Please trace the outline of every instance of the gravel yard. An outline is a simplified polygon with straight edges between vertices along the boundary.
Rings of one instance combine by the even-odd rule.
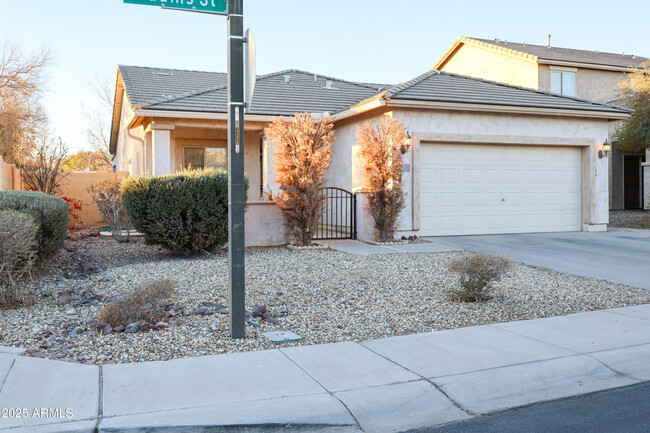
[[[456,284],[454,277],[445,270],[449,260],[463,253],[440,253],[357,256],[329,250],[291,251],[285,248],[247,249],[247,305],[249,309],[263,303],[277,318],[278,324],[263,321],[258,327],[247,325],[247,339],[234,342],[227,337],[228,316],[224,314],[197,315],[179,316],[177,326],[146,332],[101,334],[92,323],[112,296],[127,293],[140,283],[169,277],[178,282],[178,291],[172,302],[190,312],[214,304],[227,304],[227,254],[219,254],[195,258],[180,258],[140,241],[117,245],[112,239],[90,238],[66,241],[66,248],[33,283],[38,288],[36,303],[28,308],[0,311],[0,345],[28,348],[27,355],[92,364],[137,362],[272,348],[276,346],[260,334],[272,330],[290,330],[304,337],[301,344],[353,341],[492,323],[545,317],[608,308],[650,303],[650,291],[515,264],[502,281],[496,284],[494,298],[481,304],[462,304],[451,300],[447,290]],[[71,302],[59,306],[60,292],[70,292]]]
[[[610,227],[642,229],[650,229],[650,211],[629,211],[610,211]]]

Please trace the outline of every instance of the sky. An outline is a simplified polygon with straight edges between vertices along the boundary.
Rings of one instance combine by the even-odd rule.
[[[609,1],[530,1],[342,0],[244,0],[245,27],[251,27],[257,46],[257,73],[262,74],[294,68],[347,80],[393,84],[405,81],[427,71],[459,35],[544,45],[550,32],[554,46],[634,54],[650,58],[650,0],[638,0],[616,3]],[[81,109],[97,103],[90,86],[95,77],[114,83],[118,64],[226,72],[227,63],[226,44],[226,18],[222,16],[164,10],[155,7],[123,4],[121,0],[0,0],[0,43],[8,40],[20,44],[26,53],[35,52],[44,47],[51,48],[55,60],[47,71],[47,89],[43,101],[54,133],[62,138],[72,151],[88,148],[85,131],[87,121]]]

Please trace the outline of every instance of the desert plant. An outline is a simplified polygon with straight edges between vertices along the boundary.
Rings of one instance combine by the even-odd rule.
[[[116,179],[112,179],[92,185],[90,189],[94,201],[99,211],[108,224],[111,229],[112,237],[119,242],[128,242],[130,238],[131,222],[127,214],[122,201],[122,195],[120,190],[121,180]]]
[[[449,271],[458,276],[461,289],[452,289],[451,292],[455,298],[463,302],[479,302],[490,298],[490,290],[493,283],[499,280],[502,276],[512,265],[512,260],[505,257],[488,254],[471,253],[457,258],[451,261],[448,266]]]
[[[364,188],[368,193],[368,205],[367,209],[374,221],[374,227],[377,241],[384,242],[393,240],[399,214],[404,207],[404,193],[402,187],[402,153],[408,146],[408,136],[402,123],[391,117],[382,117],[378,125],[374,125],[368,122],[357,132],[360,157],[363,161],[363,170]]]
[[[21,302],[23,297],[20,291],[20,280],[29,276],[33,267],[37,253],[38,241],[37,242],[38,226],[34,218],[30,215],[12,210],[0,210],[0,305],[14,306]]]
[[[67,229],[69,208],[68,203],[62,199],[53,196],[38,192],[22,191],[4,191],[0,193],[0,210],[11,209],[31,215],[36,221],[38,225],[38,260],[42,260],[50,258],[57,254],[64,243]]]
[[[121,189],[124,206],[135,228],[143,234],[148,242],[160,245],[176,253],[185,255],[205,251],[211,252],[225,244],[228,239],[228,177],[226,171],[213,169],[180,171],[175,174],[152,177],[148,176],[127,178],[122,181]],[[246,179],[246,192],[248,189],[248,180]]]
[[[274,169],[277,174],[276,182],[280,183],[280,193],[274,196],[274,200],[283,211],[293,245],[305,246],[310,244],[315,234],[322,212],[322,200],[320,189],[324,187],[325,175],[329,167],[332,153],[331,148],[334,138],[333,126],[326,116],[321,121],[314,121],[310,115],[306,114],[296,114],[293,122],[288,122],[282,117],[275,119],[266,130],[267,137],[275,144],[275,154]]]
[[[132,292],[108,304],[100,313],[99,320],[108,323],[113,327],[121,326],[126,326],[133,323],[143,321],[151,323],[155,323],[166,318],[164,304],[168,299],[174,295],[177,283],[168,279],[162,279],[153,281],[135,288]]]
[[[68,203],[69,209],[69,215],[73,217],[75,221],[79,224],[83,224],[79,216],[78,212],[82,210],[83,202],[80,200],[65,196],[60,197]]]

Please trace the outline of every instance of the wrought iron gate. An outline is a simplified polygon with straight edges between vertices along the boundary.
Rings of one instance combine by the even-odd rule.
[[[343,189],[331,187],[321,189],[321,196],[323,200],[323,213],[317,229],[316,235],[314,239],[356,239],[357,235],[356,226],[356,195],[349,191]]]

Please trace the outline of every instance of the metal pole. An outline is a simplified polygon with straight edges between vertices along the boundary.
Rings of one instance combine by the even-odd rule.
[[[228,197],[229,239],[228,243],[229,251],[229,287],[230,291],[229,304],[230,309],[229,326],[231,339],[245,338],[245,269],[244,228],[245,192],[244,175],[244,86],[243,79],[244,75],[243,52],[244,48],[243,25],[243,0],[228,0],[228,7],[228,168]]]

